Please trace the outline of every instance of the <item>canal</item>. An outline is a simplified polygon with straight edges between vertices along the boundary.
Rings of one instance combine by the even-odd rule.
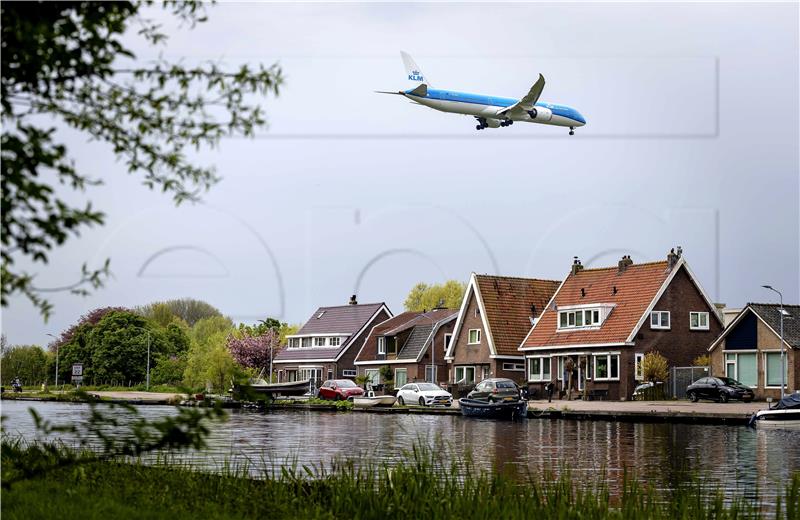
[[[742,426],[636,423],[534,419],[512,423],[463,418],[456,416],[285,411],[260,412],[232,411],[225,422],[213,424],[207,450],[182,455],[181,459],[202,469],[215,470],[227,465],[246,467],[254,477],[274,472],[290,458],[299,465],[326,464],[334,458],[358,458],[362,461],[395,464],[403,462],[402,452],[420,441],[453,457],[470,455],[476,466],[488,469],[501,469],[510,466],[535,475],[568,469],[572,477],[581,482],[593,483],[605,478],[613,496],[619,492],[625,471],[660,489],[671,489],[690,475],[699,476],[701,485],[726,490],[726,495],[761,499],[769,507],[777,493],[793,472],[800,471],[800,430],[755,430]],[[2,401],[3,433],[31,440],[38,437],[28,407],[55,424],[79,423],[85,420],[89,407],[84,404]],[[143,417],[153,419],[176,413],[174,407],[144,406],[137,409]],[[62,438],[68,445],[72,439]]]

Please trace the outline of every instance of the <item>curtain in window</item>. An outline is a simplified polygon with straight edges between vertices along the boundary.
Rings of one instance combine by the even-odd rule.
[[[738,363],[738,380],[743,384],[749,386],[757,386],[757,357],[755,353],[750,353],[748,354],[738,354],[737,365]]]
[[[766,386],[771,386],[780,387],[782,382],[781,379],[781,356],[779,352],[766,354]],[[788,367],[788,361],[787,363],[787,369]],[[786,381],[788,383],[788,377]]]

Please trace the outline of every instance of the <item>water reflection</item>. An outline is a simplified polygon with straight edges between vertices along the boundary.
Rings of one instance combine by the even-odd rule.
[[[579,482],[593,483],[603,474],[614,496],[619,493],[625,471],[658,488],[673,489],[691,474],[700,475],[700,485],[725,488],[726,494],[756,498],[771,502],[792,473],[800,470],[800,431],[758,431],[743,427],[673,424],[642,424],[596,421],[533,420],[511,423],[445,416],[398,415],[277,411],[265,413],[233,412],[227,422],[213,425],[208,451],[184,455],[182,459],[206,469],[218,469],[223,463],[246,464],[254,476],[272,472],[291,457],[299,464],[316,465],[327,463],[334,457],[360,457],[369,462],[399,463],[403,460],[402,450],[410,450],[419,439],[434,447],[449,446],[448,456],[463,457],[468,451],[477,466],[498,471],[512,469],[537,475],[567,471]],[[44,417],[57,424],[82,420],[89,408],[84,405],[53,403],[27,403],[3,401],[4,431],[31,439],[35,433],[27,408],[32,405]],[[175,413],[173,408],[149,406],[138,409],[146,417],[153,418]]]

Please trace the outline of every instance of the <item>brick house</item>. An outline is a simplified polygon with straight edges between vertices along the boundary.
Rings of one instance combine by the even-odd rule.
[[[558,287],[559,281],[500,276],[480,275],[472,273],[456,322],[446,358],[450,365],[448,382],[470,386],[488,377],[506,377],[521,383],[525,380],[524,357],[518,350],[519,345]]]
[[[319,382],[326,379],[343,378],[354,378],[356,375],[355,358],[359,348],[374,325],[384,321],[393,315],[384,303],[358,304],[354,295],[347,306],[319,307],[297,333],[286,337],[286,346],[275,358],[273,362],[278,374],[278,382],[285,382],[309,379],[317,386]]]
[[[704,354],[722,330],[723,324],[716,308],[681,255],[680,247],[677,254],[671,251],[666,261],[636,264],[627,255],[614,267],[584,269],[577,257],[568,275],[519,348],[527,360],[527,381],[532,395],[543,395],[545,383],[553,382],[565,393],[571,381],[570,391],[614,399],[629,399],[638,381],[642,379],[640,363],[647,352],[658,351],[666,358],[670,366],[689,366],[696,357]]]
[[[458,311],[453,309],[436,309],[426,312],[405,312],[374,326],[357,354],[355,362],[359,375],[370,375],[373,385],[384,384],[380,372],[381,367],[388,366],[392,369],[394,386],[398,388],[409,382],[425,381],[439,384],[445,382],[447,377],[447,364],[445,360],[446,345],[451,337]]]
[[[756,399],[779,398],[781,381],[780,305],[749,303],[729,325],[708,349],[711,357],[712,375],[731,377],[754,389]],[[800,390],[800,305],[784,305],[783,335],[786,372],[784,376],[787,394]]]

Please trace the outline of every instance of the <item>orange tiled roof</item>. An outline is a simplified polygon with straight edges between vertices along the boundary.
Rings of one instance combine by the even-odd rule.
[[[536,313],[540,315],[559,285],[560,281],[484,275],[476,275],[477,284],[482,298],[485,311],[485,317],[489,325],[497,354],[519,356],[518,347],[531,328],[531,305],[535,306]]]
[[[621,274],[617,267],[590,269],[584,269],[575,274],[570,274],[557,294],[555,300],[556,307],[586,304],[615,304],[614,308],[599,329],[557,332],[558,310],[549,305],[524,343],[523,347],[541,347],[625,342],[671,272],[666,261],[655,262],[629,265]],[[581,296],[581,289],[585,290],[585,296]]]

